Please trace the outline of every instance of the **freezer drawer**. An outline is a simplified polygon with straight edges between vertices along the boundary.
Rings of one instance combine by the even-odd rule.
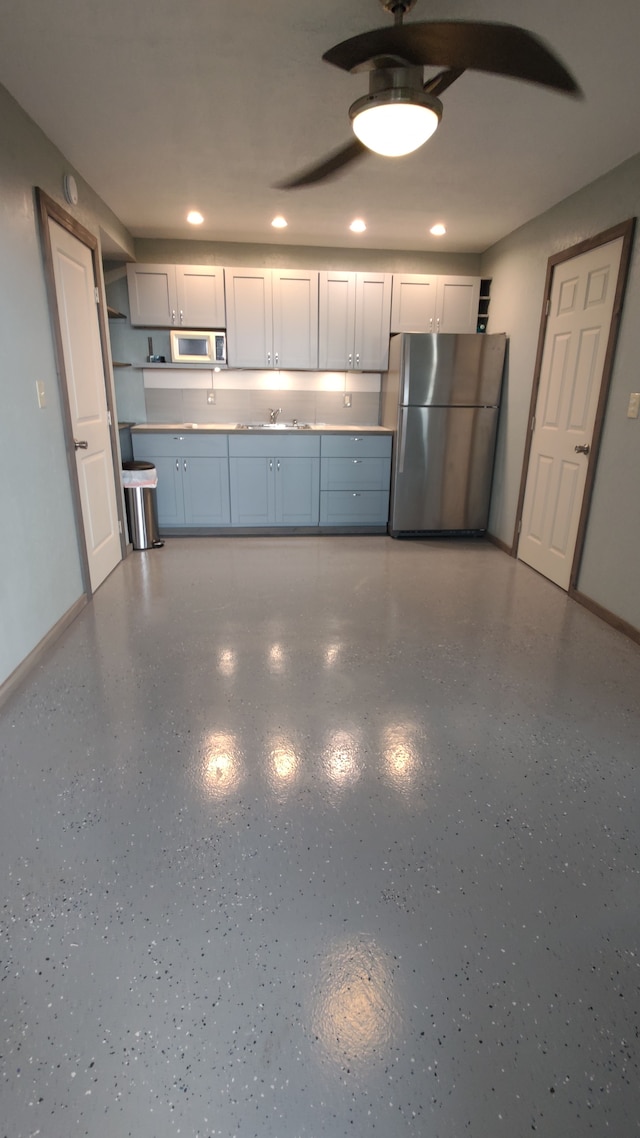
[[[413,407],[400,409],[399,429],[394,457],[389,530],[392,534],[447,531],[484,531],[487,525],[497,426],[497,408],[449,407],[422,408]]]
[[[376,526],[386,526],[388,518],[389,495],[387,491],[321,491],[320,512],[320,525],[347,526],[367,525]]]

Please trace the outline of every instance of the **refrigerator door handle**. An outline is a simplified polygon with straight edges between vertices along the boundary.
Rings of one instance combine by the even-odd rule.
[[[401,420],[400,427],[400,433],[398,455],[398,474],[404,473],[404,468],[406,447],[407,425],[407,409],[403,406],[400,411]]]

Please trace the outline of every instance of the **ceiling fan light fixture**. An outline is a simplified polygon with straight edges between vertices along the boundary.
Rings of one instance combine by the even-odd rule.
[[[360,141],[369,149],[384,156],[392,157],[406,155],[416,150],[430,138],[438,127],[442,113],[442,106],[439,100],[425,92],[390,88],[363,97],[355,102],[350,109],[353,130]]]

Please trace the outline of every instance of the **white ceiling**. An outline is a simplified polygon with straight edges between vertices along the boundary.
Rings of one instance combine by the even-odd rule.
[[[0,52],[0,80],[135,236],[399,249],[477,252],[638,151],[640,139],[637,56],[640,39],[640,4],[634,0],[476,0],[420,0],[406,22],[429,19],[484,19],[516,23],[542,36],[560,56],[586,92],[583,102],[507,79],[468,72],[443,95],[444,117],[437,134],[421,151],[400,160],[370,156],[325,185],[286,192],[270,187],[350,139],[348,106],[368,88],[366,75],[349,75],[321,61],[321,53],[344,38],[391,22],[375,0],[74,0],[4,0]],[[355,238],[346,228],[355,215],[365,217],[368,232]],[[197,231],[186,223],[185,214],[196,206],[207,219]],[[280,211],[290,220],[287,231],[273,231],[269,220]],[[449,233],[439,241],[428,234],[428,227],[444,219]]]

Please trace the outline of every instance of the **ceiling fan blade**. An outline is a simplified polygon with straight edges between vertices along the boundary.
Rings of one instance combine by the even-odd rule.
[[[358,139],[354,139],[341,148],[337,149],[319,162],[288,179],[277,184],[274,188],[281,189],[293,189],[317,183],[330,178],[339,172],[345,166],[363,157],[370,152]]]
[[[464,72],[463,68],[451,69],[441,72],[426,82],[423,88],[427,93],[437,97],[454,83]]]
[[[443,66],[453,69],[472,69],[516,78],[573,94],[581,94],[578,84],[561,62],[539,38],[526,30],[508,24],[464,21],[412,23],[379,29],[345,40],[322,55],[324,60],[347,71],[372,69],[376,57],[394,57],[411,65]]]

